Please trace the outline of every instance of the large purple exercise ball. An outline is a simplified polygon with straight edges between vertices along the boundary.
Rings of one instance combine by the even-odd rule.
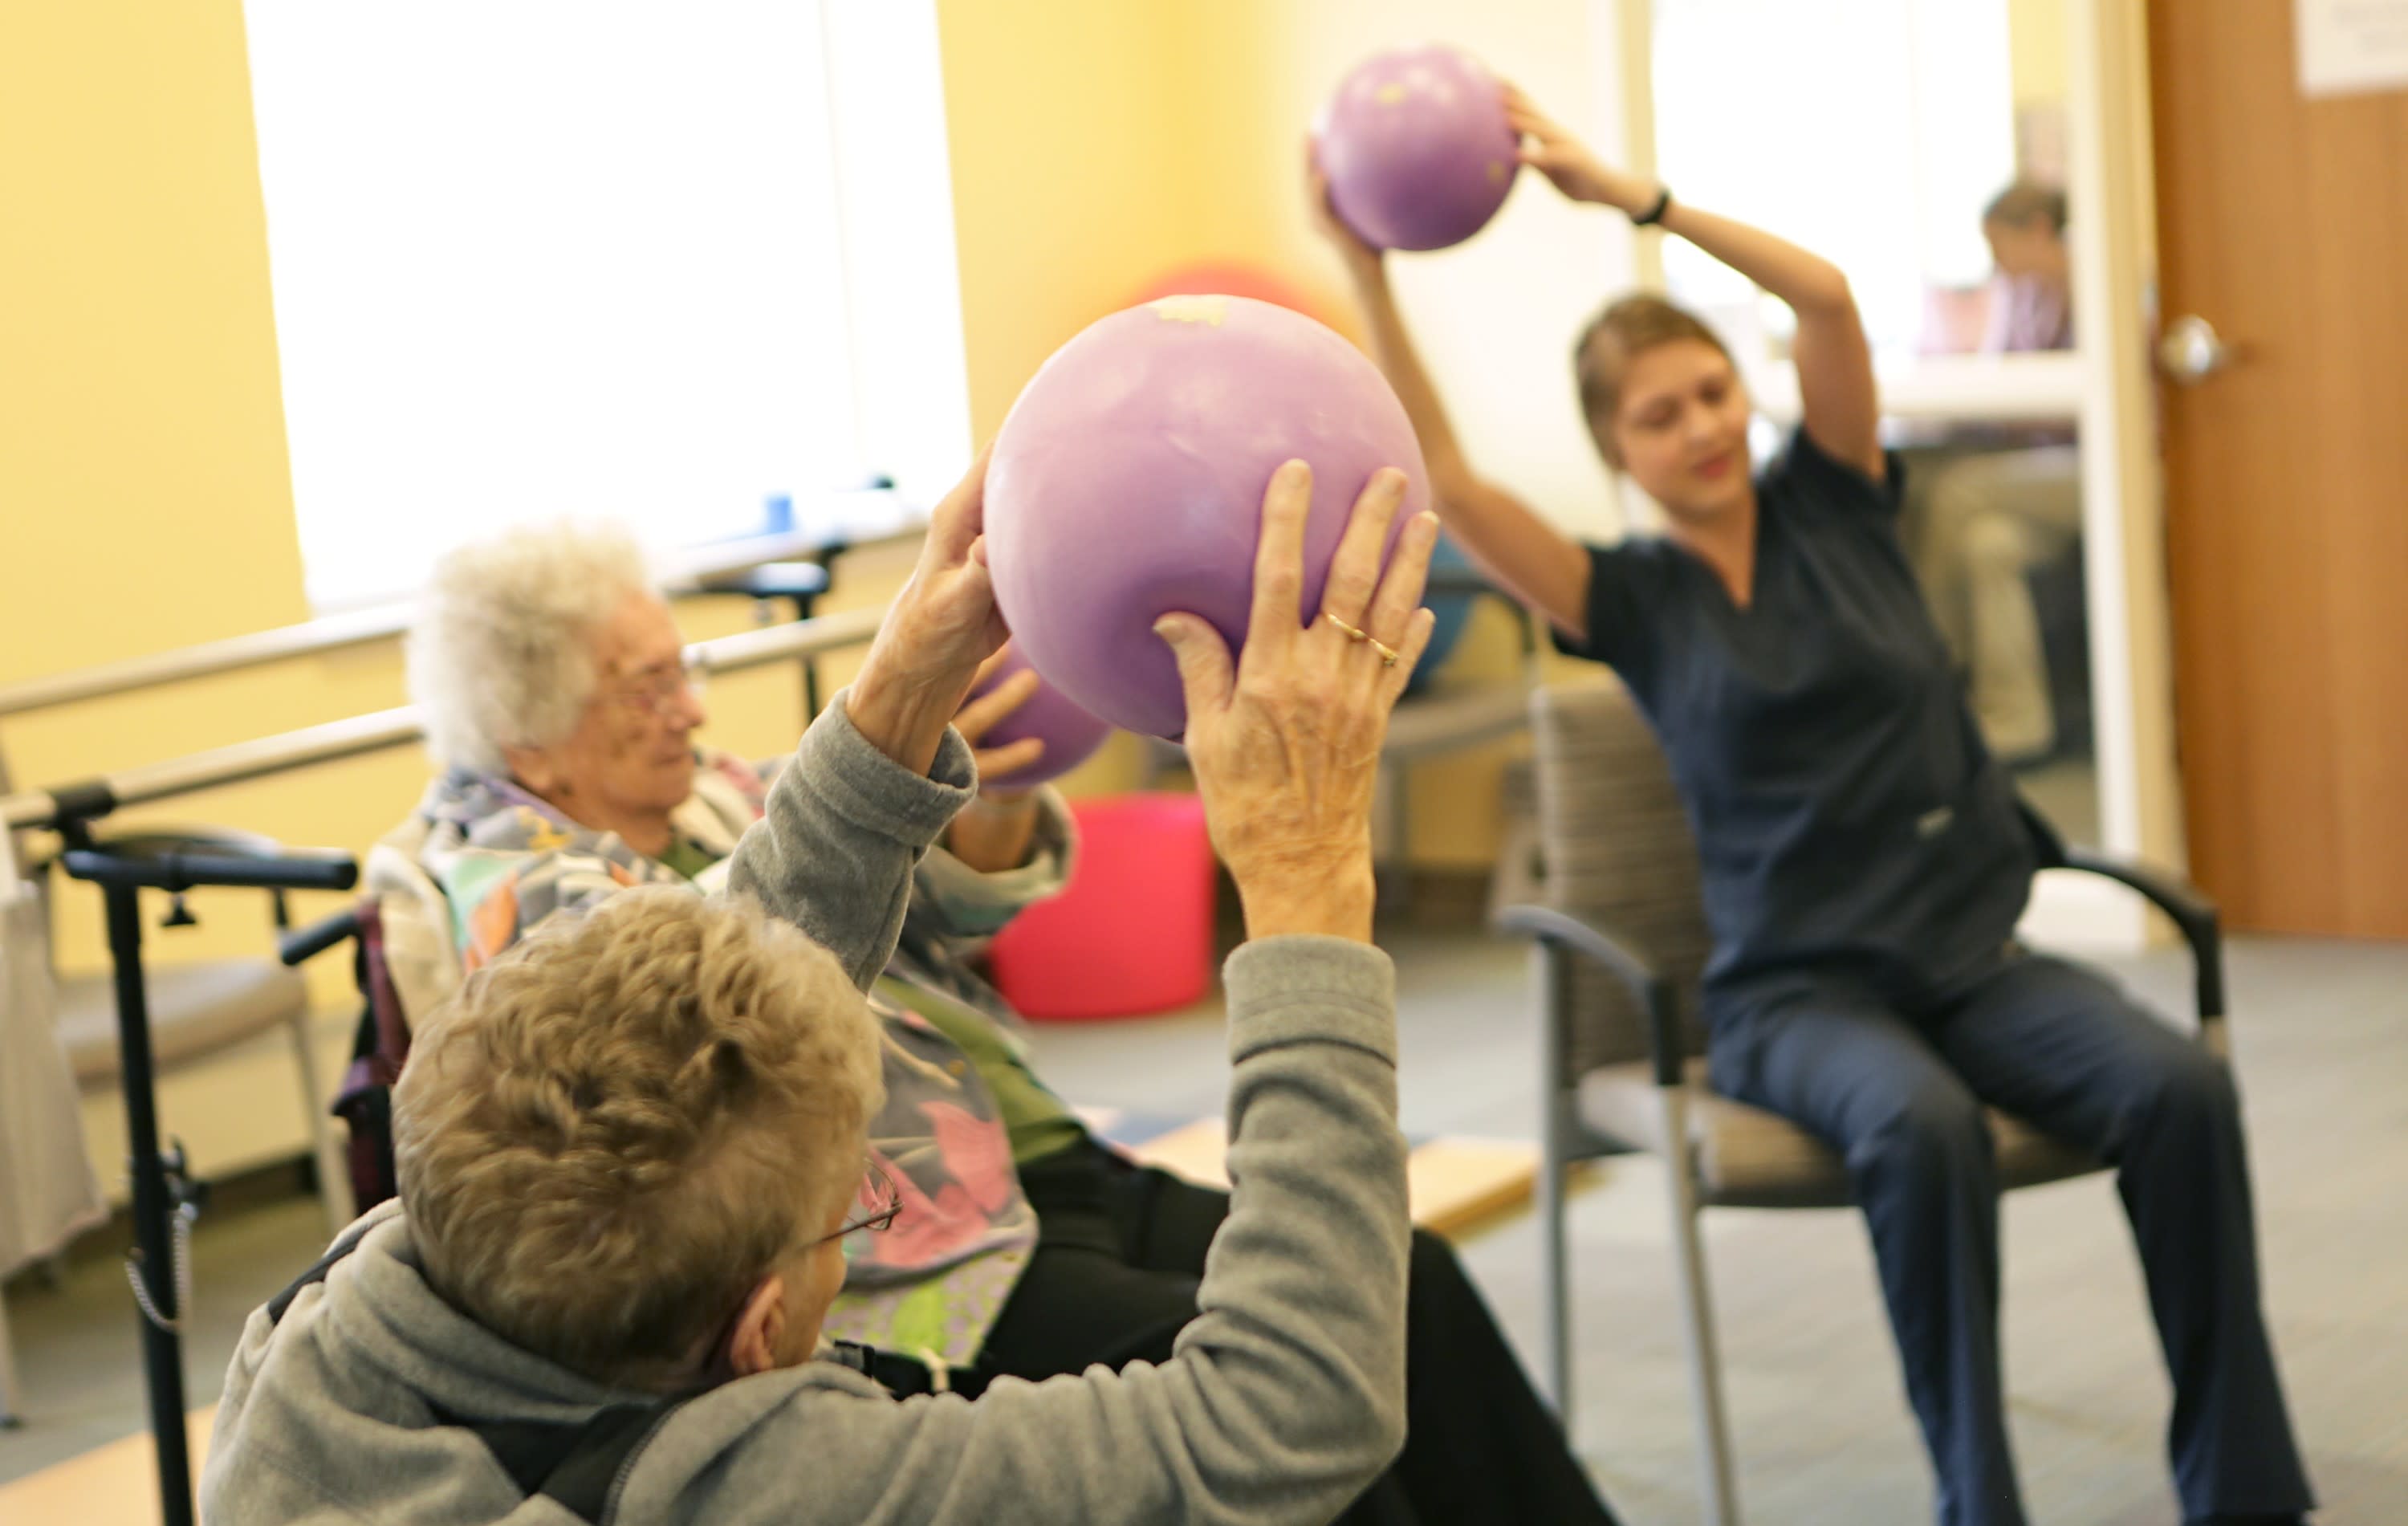
[[[983,787],[1022,790],[1054,780],[1090,758],[1111,734],[1111,725],[1072,703],[1060,690],[1041,681],[1031,696],[990,728],[976,744],[982,750],[996,749],[1033,737],[1044,741],[1044,750],[1036,761],[1012,772],[981,782]],[[991,676],[972,689],[971,699],[982,696],[1031,666],[1015,644]]]
[[[1506,116],[1500,85],[1480,63],[1455,49],[1435,44],[1388,50],[1369,58],[1344,79],[1315,126],[1316,156],[1328,180],[1332,207],[1346,224],[1374,248],[1424,251],[1454,246],[1478,232],[1500,208],[1518,170],[1518,139]]]
[[[1049,358],[1017,400],[996,440],[985,487],[985,533],[998,605],[1022,655],[1077,705],[1124,728],[1170,738],[1184,732],[1185,703],[1173,656],[1151,626],[1166,612],[1189,612],[1211,622],[1237,653],[1248,623],[1261,503],[1274,469],[1298,456],[1314,469],[1299,622],[1318,617],[1326,570],[1355,497],[1375,470],[1396,466],[1410,481],[1395,530],[1430,503],[1420,452],[1402,407],[1372,364],[1332,330],[1288,310],[1240,296],[1168,297],[1098,320]]]

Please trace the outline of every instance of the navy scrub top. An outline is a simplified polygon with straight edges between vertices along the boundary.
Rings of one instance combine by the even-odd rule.
[[[2010,779],[1984,746],[1896,531],[1902,469],[1893,457],[1883,483],[1825,454],[1801,429],[1757,481],[1757,540],[1752,603],[1742,610],[1710,566],[1670,540],[1642,539],[1593,548],[1585,642],[1557,635],[1563,651],[1609,663],[1630,689],[1664,745],[1700,850],[1706,912],[1715,945],[1706,971],[1709,1001],[1760,974],[1811,971],[1856,975],[1899,1001],[1942,995],[1981,973],[2006,945],[2025,904],[2037,858]]]

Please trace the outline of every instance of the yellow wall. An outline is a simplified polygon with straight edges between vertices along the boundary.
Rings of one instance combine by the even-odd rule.
[[[239,5],[95,0],[73,6],[14,5],[0,15],[0,512],[6,515],[0,544],[0,680],[54,671],[305,618],[292,512]],[[19,782],[49,782],[395,701],[390,664],[354,658],[307,671],[231,678],[135,702],[82,706],[7,722],[7,751]],[[193,813],[315,836],[343,813],[326,809],[343,786],[332,773],[188,807]],[[92,957],[84,893],[72,893],[64,940],[79,961]]]
[[[7,603],[0,611],[0,680],[175,645],[304,617],[290,499],[239,6],[93,0],[70,6],[24,4],[0,9],[0,491],[6,491]],[[94,597],[69,593],[77,569],[107,566]]]
[[[939,10],[973,423],[982,439],[994,433],[1026,377],[1068,336],[1121,304],[1117,297],[1177,257],[1185,243],[1192,209],[1182,191],[1192,155],[1175,92],[1163,88],[1178,49],[1180,6],[1107,0],[1048,0],[1044,3],[940,0]]]
[[[2009,24],[2014,102],[2019,108],[2036,105],[2061,105],[2066,101],[2069,86],[2069,24],[2065,0],[2009,0]]]

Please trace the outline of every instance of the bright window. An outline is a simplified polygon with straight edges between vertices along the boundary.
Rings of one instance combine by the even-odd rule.
[[[1664,180],[1689,200],[1770,229],[1835,261],[1848,273],[1876,350],[1912,353],[1921,340],[1931,290],[1981,284],[1990,269],[1980,210],[2014,175],[2016,137],[2006,0],[1656,0],[1653,65],[1657,163]],[[1686,243],[1666,243],[1666,276],[1675,296],[1715,320],[1743,351],[1780,347],[1791,325],[1786,309],[1759,297],[1746,281]]]
[[[408,7],[248,0],[247,20],[293,481],[308,593],[320,608],[406,595],[446,546],[516,520],[570,515],[620,517],[658,546],[688,545],[771,528],[771,500],[810,501],[876,471],[925,480],[957,467],[968,439],[932,5],[743,0],[676,7],[545,0],[420,0]],[[892,133],[884,114],[904,106],[919,114],[913,133]],[[911,244],[891,262],[875,257],[881,238]]]

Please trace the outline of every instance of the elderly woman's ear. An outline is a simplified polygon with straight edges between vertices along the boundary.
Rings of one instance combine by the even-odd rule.
[[[572,780],[554,761],[549,749],[527,747],[506,747],[503,754],[509,775],[531,792],[557,805],[566,806],[575,793]]]

